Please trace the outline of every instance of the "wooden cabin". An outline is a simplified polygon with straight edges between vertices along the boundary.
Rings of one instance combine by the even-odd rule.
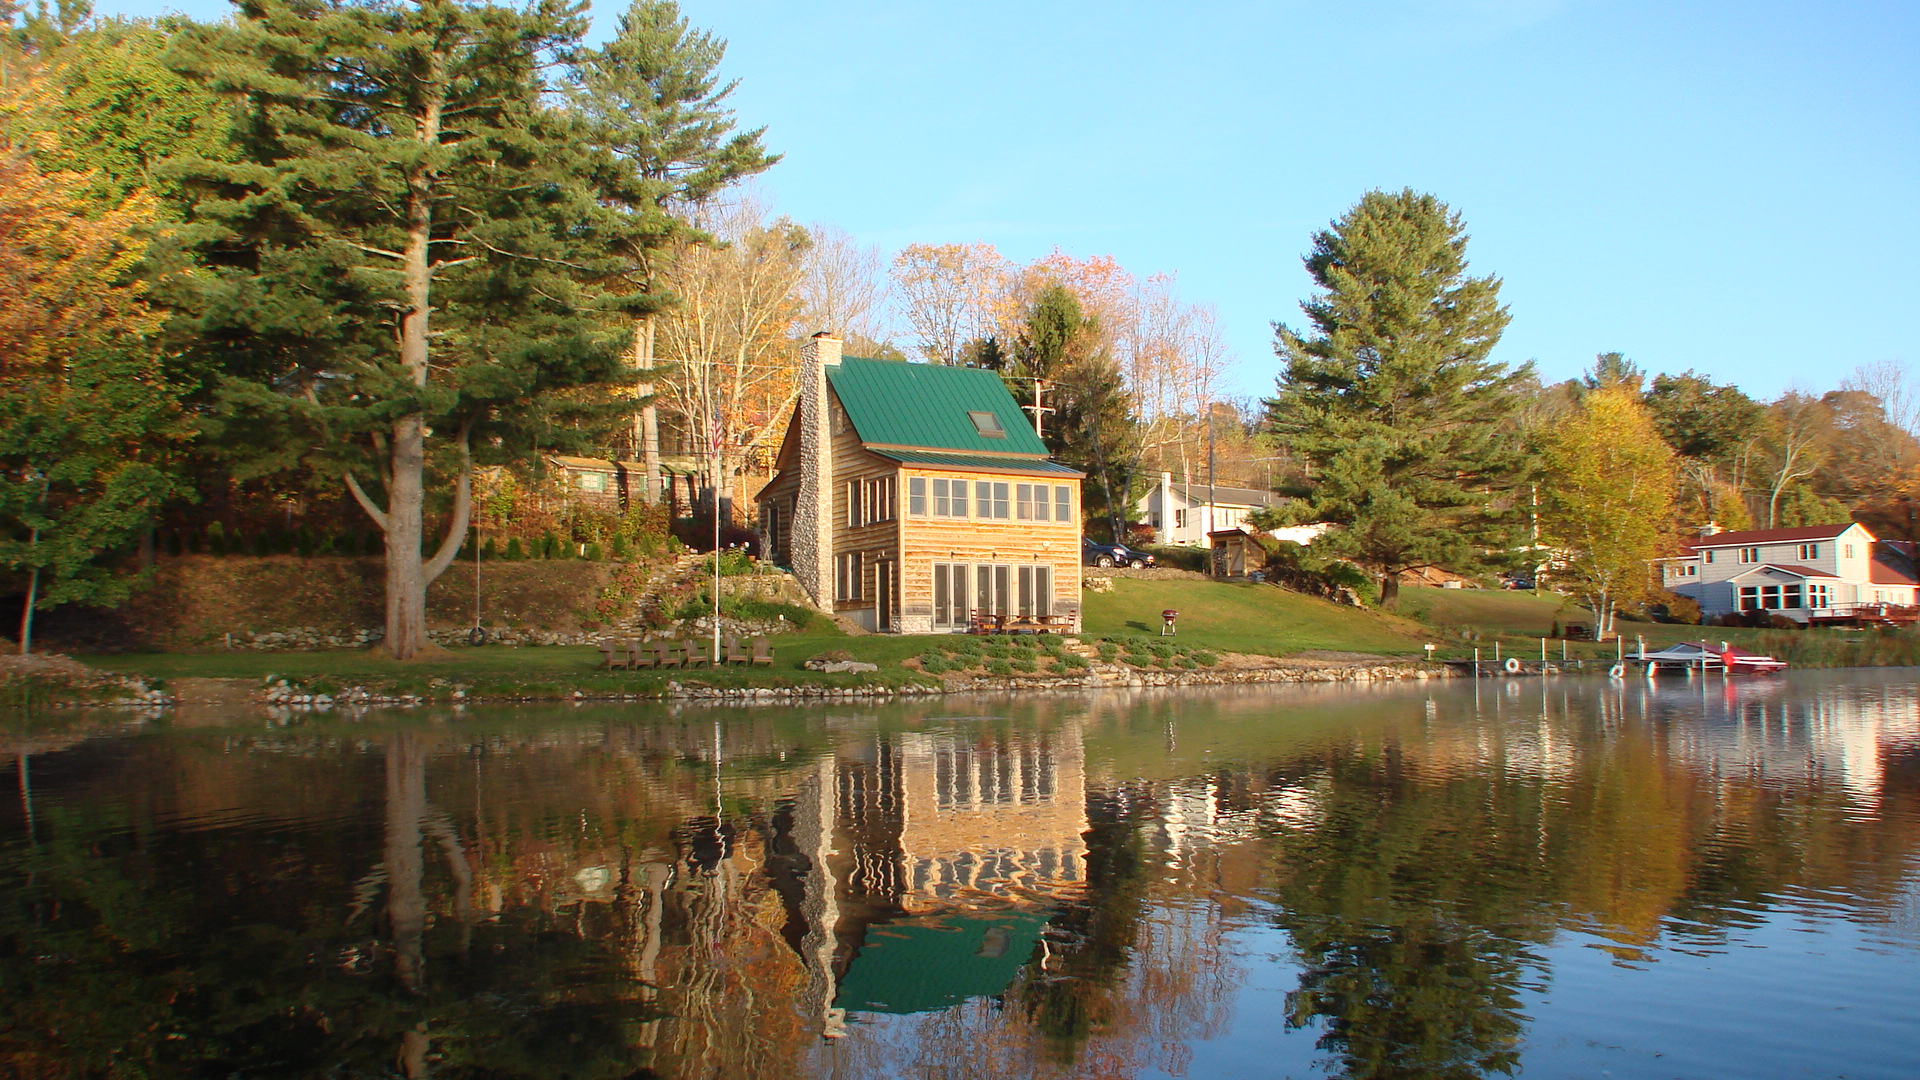
[[[962,632],[989,620],[1078,631],[1080,616],[1080,472],[1053,461],[997,374],[982,369],[841,357],[839,340],[818,334],[803,348],[798,403],[775,463],[775,476],[757,496],[763,551],[790,567],[818,604],[879,632]]]

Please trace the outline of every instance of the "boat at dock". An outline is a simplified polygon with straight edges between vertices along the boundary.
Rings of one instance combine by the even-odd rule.
[[[1721,641],[1719,650],[1711,650],[1703,643],[1684,642],[1655,651],[1643,650],[1625,655],[1624,662],[1642,664],[1649,677],[1664,673],[1676,674],[1718,671],[1733,675],[1781,673],[1789,667],[1787,663],[1767,655],[1742,652]]]

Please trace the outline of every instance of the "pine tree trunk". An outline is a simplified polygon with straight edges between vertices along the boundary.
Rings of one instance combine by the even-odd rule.
[[[424,424],[417,414],[395,421],[392,439],[388,511],[385,532],[385,649],[395,660],[411,660],[427,646],[424,579],[421,552],[423,537]]]
[[[1400,588],[1398,573],[1388,572],[1381,575],[1380,588],[1380,606],[1389,609],[1394,608],[1397,604]]]
[[[425,451],[426,425],[423,417],[416,413],[395,419],[388,449],[387,476],[388,501],[383,528],[385,536],[385,610],[384,649],[395,660],[412,660],[427,650],[425,596],[427,580],[422,563]],[[429,246],[432,229],[432,174],[425,163],[414,166],[408,178],[407,242],[402,253],[402,273],[408,303],[399,325],[400,360],[415,385],[424,388],[428,383],[432,269]],[[429,100],[419,125],[419,140],[428,146],[439,142],[440,103]]]
[[[636,421],[637,436],[645,471],[644,501],[651,504],[660,500],[662,493],[662,479],[657,408],[651,400],[655,392],[655,385],[650,378],[637,384],[636,393],[647,401],[641,408]],[[636,368],[643,372],[649,372],[654,368],[656,322],[651,314],[635,325]]]

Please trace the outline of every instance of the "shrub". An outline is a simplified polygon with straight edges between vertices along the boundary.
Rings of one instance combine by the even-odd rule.
[[[1010,676],[1013,670],[1010,660],[997,658],[988,660],[985,665],[985,669],[988,674],[998,676]]]
[[[1074,671],[1090,669],[1090,663],[1085,657],[1071,653],[1062,653],[1057,658],[1061,670]]]
[[[1193,653],[1192,658],[1194,662],[1203,667],[1212,667],[1218,664],[1219,660],[1217,655],[1208,651],[1200,650]]]
[[[1198,666],[1194,660],[1184,657],[1180,657],[1172,663],[1182,670],[1194,670]]]
[[[937,656],[923,657],[921,664],[921,670],[928,674],[938,675],[946,672],[950,667]]]
[[[1119,652],[1119,647],[1109,641],[1102,641],[1097,646],[1097,650],[1102,661],[1108,663],[1114,662]]]
[[[603,553],[601,547],[598,543],[588,542],[585,547],[584,558],[591,561],[600,561],[603,557]]]
[[[1146,656],[1133,654],[1129,654],[1124,658],[1126,663],[1134,667],[1143,668],[1153,666],[1153,662],[1152,658]]]
[[[511,561],[518,561],[524,559],[526,555],[520,539],[512,536],[508,541],[504,553],[504,559]]]
[[[1012,668],[1023,673],[1034,673],[1037,669],[1036,658],[1030,654],[1013,658],[1010,662]]]

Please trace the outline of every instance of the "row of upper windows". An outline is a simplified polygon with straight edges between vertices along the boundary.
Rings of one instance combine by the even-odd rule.
[[[1756,564],[1761,562],[1763,549],[1758,546],[1750,546],[1731,549],[1737,562],[1741,564]],[[1812,562],[1821,558],[1823,545],[1817,542],[1797,544],[1795,556],[1800,562]],[[1855,544],[1841,544],[1841,558],[1848,560],[1855,559]],[[1710,564],[1715,563],[1717,554],[1726,554],[1726,548],[1718,552],[1712,549],[1707,549],[1702,553],[1704,562]]]
[[[908,481],[908,512],[910,516],[978,520],[983,521],[1002,520],[1071,522],[1075,520],[1072,486],[924,477],[910,477]]]

